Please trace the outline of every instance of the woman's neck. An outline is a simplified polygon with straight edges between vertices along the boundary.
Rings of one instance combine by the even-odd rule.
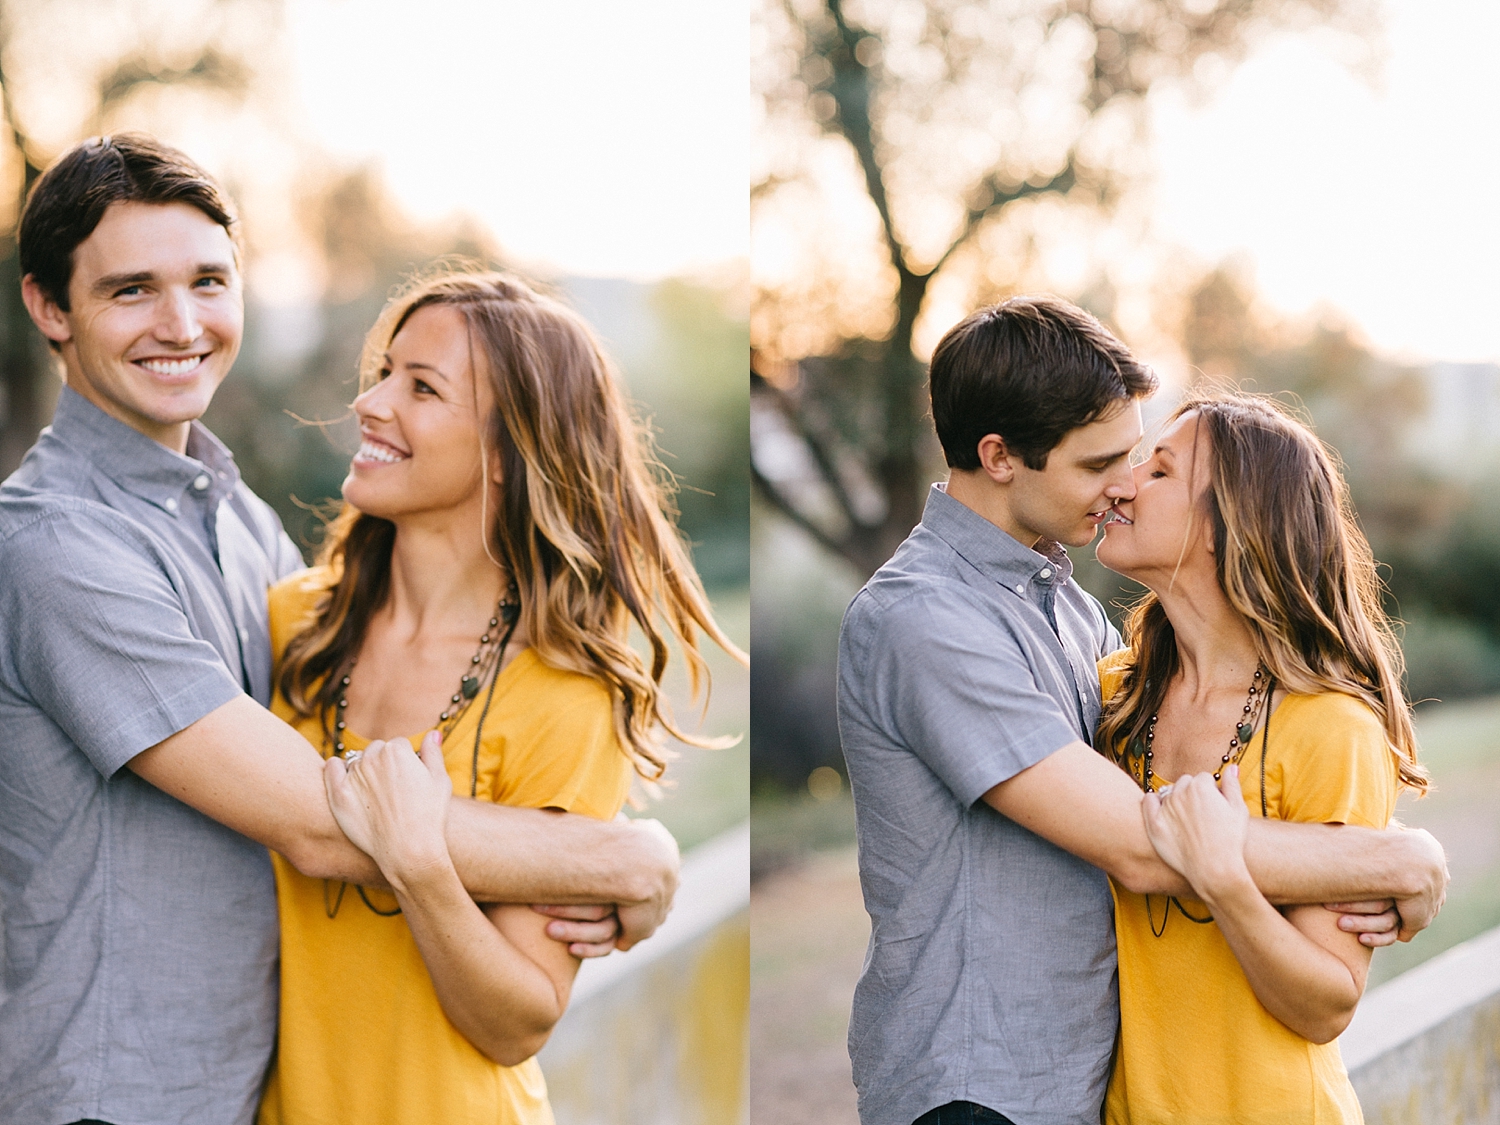
[[[1242,690],[1254,673],[1258,658],[1251,632],[1238,612],[1232,607],[1213,574],[1176,582],[1167,591],[1157,593],[1163,609],[1172,625],[1178,654],[1177,686],[1190,700],[1198,701],[1225,690]]]
[[[427,630],[439,635],[450,630],[470,633],[475,623],[492,614],[506,587],[502,569],[487,554],[478,534],[455,535],[451,528],[435,528],[398,523],[392,551],[389,596],[381,611],[397,634],[410,637]]]

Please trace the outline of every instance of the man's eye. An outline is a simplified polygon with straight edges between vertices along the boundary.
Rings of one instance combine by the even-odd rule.
[[[225,287],[226,283],[224,279],[216,276],[202,277],[194,283],[196,288],[219,287]]]
[[[115,292],[114,297],[126,297],[138,295],[143,292],[143,288],[138,285],[132,285],[123,287]]]

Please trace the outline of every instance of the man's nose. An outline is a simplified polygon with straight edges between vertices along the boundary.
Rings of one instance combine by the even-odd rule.
[[[1105,489],[1105,495],[1114,500],[1131,500],[1135,497],[1137,488],[1136,479],[1136,473],[1139,467],[1126,464],[1116,473],[1114,478]]]
[[[162,297],[156,328],[156,337],[164,343],[187,345],[198,339],[201,334],[201,325],[193,302],[189,293],[169,292]]]

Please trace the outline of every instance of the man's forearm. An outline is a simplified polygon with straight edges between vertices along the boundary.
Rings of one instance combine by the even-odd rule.
[[[1246,847],[1246,862],[1258,887],[1270,901],[1279,905],[1361,901],[1379,899],[1408,899],[1428,893],[1436,882],[1446,883],[1446,867],[1427,834],[1359,827],[1251,819]]]
[[[553,810],[514,808],[466,799],[455,799],[449,809],[447,835],[450,854],[465,888],[479,901],[531,904],[642,902],[662,894],[669,879],[675,887],[675,860],[668,861],[665,848],[652,845],[641,829],[626,822],[609,822]]]

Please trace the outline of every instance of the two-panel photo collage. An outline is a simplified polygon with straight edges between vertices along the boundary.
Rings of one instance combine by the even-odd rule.
[[[1500,207],[1500,106],[1492,81],[1500,8],[1475,0],[12,0],[0,13],[0,1125],[1500,1125]]]

